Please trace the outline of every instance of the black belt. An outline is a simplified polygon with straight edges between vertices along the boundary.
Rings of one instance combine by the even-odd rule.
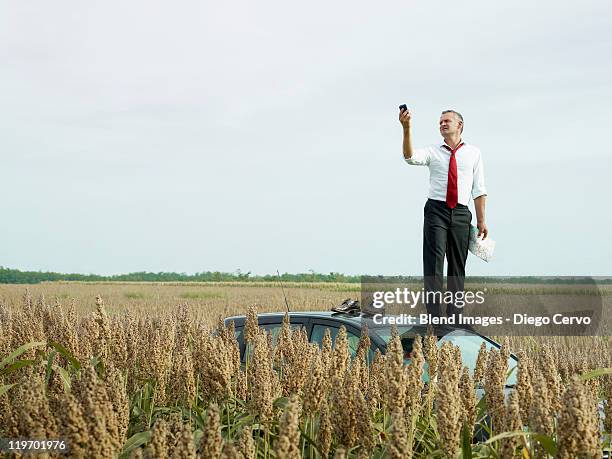
[[[446,201],[437,200],[430,198],[428,198],[428,201],[432,201],[431,202],[439,205],[443,205],[448,207],[446,203]],[[456,208],[466,208],[467,210],[468,206],[466,205],[462,205],[464,204],[457,203]]]

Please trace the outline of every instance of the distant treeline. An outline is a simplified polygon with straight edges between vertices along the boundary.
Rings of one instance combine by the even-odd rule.
[[[41,282],[64,281],[99,282],[104,281],[127,282],[247,282],[278,281],[278,274],[262,275],[253,275],[249,272],[243,273],[239,270],[231,273],[215,271],[209,271],[192,274],[169,272],[139,272],[107,276],[92,274],[66,274],[53,272],[25,271],[6,268],[0,266],[0,283],[36,284]],[[361,276],[352,276],[332,272],[328,274],[310,272],[308,273],[293,274],[285,273],[280,275],[281,279],[288,282],[322,282],[345,283],[360,283]]]
[[[243,273],[239,270],[233,273],[214,271],[208,271],[192,274],[169,272],[138,272],[125,274],[106,276],[91,274],[66,274],[53,272],[25,271],[6,268],[0,266],[0,283],[29,284],[34,284],[42,282],[65,281],[98,282],[104,281],[127,282],[269,282],[278,280],[278,276],[274,274],[264,275],[253,275],[249,272]],[[494,282],[536,284],[576,284],[593,283],[592,277],[546,277],[524,276],[502,277],[496,276],[494,277],[468,277],[467,281],[476,283],[489,282]],[[290,282],[361,283],[362,277],[386,279],[382,276],[369,276],[348,275],[332,272],[328,274],[309,272],[295,274],[285,273],[280,275],[281,280]],[[393,278],[395,281],[412,282],[422,281],[420,276],[402,276]],[[595,279],[595,283],[612,284],[612,278]]]

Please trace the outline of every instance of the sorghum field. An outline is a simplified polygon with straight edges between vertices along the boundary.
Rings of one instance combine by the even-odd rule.
[[[612,374],[600,369],[612,368],[611,343],[606,337],[516,337],[505,340],[501,352],[481,350],[474,374],[463,368],[458,349],[447,343],[438,348],[432,335],[416,340],[409,365],[404,365],[400,337],[392,337],[389,353],[366,363],[367,336],[361,339],[356,358],[350,359],[346,334],[341,331],[333,346],[328,334],[321,349],[309,341],[303,332],[286,325],[275,344],[257,325],[256,312],[285,310],[282,290],[275,284],[96,284],[54,283],[34,285],[0,285],[0,439],[65,439],[70,457],[225,458],[363,457],[422,458],[579,458],[602,457],[609,448],[612,419]],[[292,310],[326,310],[348,297],[359,298],[358,286],[346,284],[284,284]],[[245,336],[251,350],[246,365],[241,365],[233,329],[224,327],[220,317],[249,313]],[[504,386],[509,351],[521,356],[516,385],[506,398]],[[427,385],[421,380],[426,363],[431,377]],[[484,387],[484,397],[479,401],[475,388]],[[39,457],[61,456],[53,452]]]

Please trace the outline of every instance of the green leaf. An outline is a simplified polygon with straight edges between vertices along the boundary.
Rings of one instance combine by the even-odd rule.
[[[531,433],[531,437],[539,442],[541,446],[545,449],[546,452],[552,456],[556,456],[557,451],[557,447],[555,441],[549,436],[544,435],[536,433]]]
[[[8,356],[0,362],[0,370],[6,366],[22,354],[35,347],[39,347],[47,344],[44,342],[31,342],[23,345],[19,347]]]
[[[487,417],[487,405],[486,400],[484,394],[480,399],[476,405],[476,422],[479,423],[484,423]]]
[[[54,358],[57,353],[57,351],[53,350],[48,354],[47,358],[47,362],[45,376],[45,386],[48,386],[50,380]]]
[[[318,455],[322,455],[322,453],[315,441],[304,431],[301,424],[300,423],[299,428],[301,435],[306,441],[308,443],[320,454]]]
[[[247,426],[252,424],[255,418],[253,415],[249,414],[247,415],[241,415],[235,418],[234,429],[238,430],[240,428],[246,425]]]
[[[145,432],[140,432],[133,435],[124,443],[123,449],[120,455],[121,459],[129,457],[129,453],[139,447],[147,443],[150,439],[151,435],[151,431],[143,431]]]
[[[8,375],[9,374],[21,368],[27,366],[35,364],[35,360],[29,360],[23,359],[25,360],[20,360],[9,365],[0,371],[0,376]]]
[[[193,434],[194,439],[194,443],[197,450],[197,448],[200,443],[201,439],[203,435],[203,431],[200,429],[196,429]]]
[[[105,374],[105,369],[104,362],[97,356],[92,356],[90,360],[90,365],[94,367],[98,376],[103,379]]]
[[[497,441],[501,439],[514,437],[515,436],[520,436],[529,435],[529,432],[517,431],[512,431],[508,432],[504,432],[494,436],[485,441],[484,444],[490,444]]]
[[[71,379],[70,375],[68,371],[62,367],[58,365],[53,365],[53,369],[59,374],[61,380],[62,380],[64,387],[64,389],[66,392],[70,390],[71,386]]]
[[[546,450],[546,452],[552,456],[556,456],[556,450],[557,450],[555,441],[551,437],[533,432],[517,431],[510,432],[501,433],[487,440],[484,444],[490,444],[498,440],[505,438],[510,438],[516,436],[528,436],[535,440],[539,442],[542,447]]]
[[[274,399],[273,405],[274,407],[282,409],[285,409],[289,401],[289,398],[287,397],[280,397],[275,400]]]
[[[612,374],[612,368],[599,368],[585,373],[580,376],[580,379],[584,381],[590,379],[609,374]]]
[[[193,410],[195,411],[191,414],[192,421],[194,422],[196,428],[196,432],[199,429],[203,429],[204,427],[204,420],[202,412],[197,411]]]
[[[465,424],[462,430],[462,459],[472,459],[473,455],[472,453],[471,442],[472,439],[468,428]]]
[[[4,385],[0,386],[0,397],[13,387],[17,384],[7,384],[9,385]]]
[[[81,369],[81,365],[79,361],[66,349],[62,345],[58,343],[53,341],[49,341],[49,345],[53,347],[58,353],[67,359],[70,363],[77,371]]]
[[[507,373],[506,378],[506,383],[507,381],[515,370],[517,370],[518,366],[519,365],[516,365],[510,369]]]

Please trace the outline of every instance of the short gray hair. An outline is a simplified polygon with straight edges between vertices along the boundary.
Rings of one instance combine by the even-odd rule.
[[[464,127],[464,123],[463,116],[458,112],[454,110],[450,109],[449,110],[445,110],[441,113],[443,114],[450,113],[456,114],[454,115],[462,122],[462,126],[461,131],[462,132]]]

